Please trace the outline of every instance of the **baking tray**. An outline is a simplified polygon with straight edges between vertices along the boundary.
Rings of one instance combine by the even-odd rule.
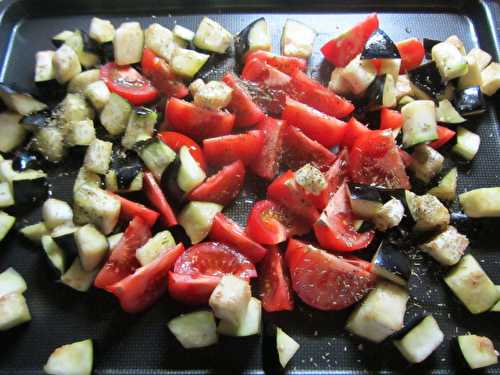
[[[494,1],[447,1],[443,0],[397,1],[275,1],[238,2],[233,0],[199,1],[117,1],[81,0],[63,1],[20,1],[4,0],[0,5],[0,80],[34,91],[32,80],[35,51],[52,48],[49,37],[64,29],[87,28],[93,15],[111,19],[115,26],[126,20],[139,20],[144,27],[155,21],[172,28],[175,22],[194,29],[204,14],[220,22],[232,32],[237,32],[257,17],[266,16],[271,26],[274,48],[278,49],[282,26],[287,18],[297,19],[314,27],[319,33],[310,63],[311,75],[326,81],[331,69],[316,51],[333,34],[360,20],[369,12],[378,11],[382,27],[395,41],[410,37],[442,39],[454,33],[463,40],[467,49],[478,46],[492,54],[494,60],[499,61],[500,4]],[[26,296],[33,316],[33,322],[0,334],[0,374],[38,374],[52,350],[59,345],[90,337],[95,340],[95,374],[172,374],[231,373],[260,374],[265,372],[262,364],[261,337],[234,339],[223,337],[218,345],[200,350],[183,350],[166,328],[169,319],[189,309],[165,297],[150,310],[140,315],[125,315],[111,295],[94,289],[84,295],[51,281],[40,250],[26,243],[16,231],[12,231],[0,247],[0,271],[11,265],[24,276],[29,286]],[[425,310],[435,316],[447,338],[434,354],[422,364],[410,367],[390,343],[374,345],[346,333],[343,327],[350,310],[332,313],[312,310],[298,301],[293,313],[265,314],[265,319],[274,321],[301,344],[301,349],[289,364],[288,372],[298,374],[315,374],[324,373],[347,374],[384,373],[449,374],[467,373],[454,350],[451,340],[456,335],[471,332],[491,337],[500,349],[500,326],[497,315],[489,313],[473,316],[455,299],[442,280],[443,270],[423,255],[413,254],[414,274],[411,280],[411,299],[405,321]],[[468,124],[480,134],[482,141],[480,153],[471,165],[460,165],[459,192],[477,187],[500,185],[499,95],[490,99],[488,112]],[[471,250],[495,282],[500,285],[499,221],[486,221],[473,228]],[[66,163],[50,170],[53,196],[69,200],[73,173],[80,165],[80,158],[72,155]],[[228,215],[243,224],[254,200],[263,195],[263,186],[250,176],[247,186],[239,199],[227,209]],[[39,209],[18,220],[17,229],[39,218]],[[486,373],[500,373],[497,367],[488,369]]]

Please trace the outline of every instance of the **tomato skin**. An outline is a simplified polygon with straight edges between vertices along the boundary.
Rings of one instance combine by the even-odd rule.
[[[187,196],[187,200],[202,201],[217,203],[225,206],[231,203],[239,194],[243,186],[245,179],[245,167],[241,160],[238,160],[224,167],[217,173],[211,176],[200,185],[193,189]]]
[[[165,131],[158,134],[158,138],[176,152],[178,152],[182,146],[187,146],[190,152],[193,157],[198,163],[203,170],[207,171],[207,165],[201,147],[193,140],[187,136],[181,133],[170,131]]]
[[[173,272],[169,273],[169,293],[175,299],[185,303],[194,305],[207,303],[213,290],[217,285],[224,274],[230,273],[247,281],[251,278],[256,277],[257,273],[252,263],[230,246],[216,242],[205,242],[193,246],[186,250],[176,261]]]
[[[290,168],[296,170],[308,163],[311,163],[323,171],[329,168],[331,164],[335,161],[336,157],[333,153],[319,143],[309,138],[299,129],[293,126],[287,126],[284,131],[283,137],[284,151],[285,156],[284,160]]]
[[[350,148],[354,143],[357,139],[366,134],[372,131],[366,126],[353,117],[347,122],[343,140],[341,145]]]
[[[265,87],[278,90],[285,90],[289,85],[291,81],[291,77],[276,68],[257,58],[250,59],[247,59],[244,67],[240,76],[245,80],[255,82]]]
[[[354,57],[362,52],[368,39],[373,32],[378,28],[379,24],[377,13],[372,13],[363,20],[344,32],[339,36],[327,42],[321,47],[321,51],[324,56],[329,62],[338,67],[345,67]]]
[[[208,138],[222,136],[230,133],[234,126],[235,116],[228,112],[220,110],[219,111],[211,110],[199,107],[191,103],[175,98],[170,98],[165,107],[165,116],[173,130],[178,131],[198,141]]]
[[[166,250],[156,259],[151,263],[139,268],[132,274],[112,285],[105,288],[120,300],[121,308],[128,313],[137,313],[143,311],[149,307],[163,295],[167,289],[168,277],[169,270],[184,250],[182,243],[176,246]]]
[[[282,113],[282,119],[286,121],[290,124],[302,130],[305,135],[318,142],[328,148],[338,145],[342,140],[344,136],[346,126],[345,122],[324,114],[313,108],[305,104],[301,103],[287,97],[285,108]]]
[[[393,110],[386,108],[382,108],[380,111],[380,130],[391,129],[398,129],[402,127],[404,122],[403,115],[398,111]]]
[[[329,196],[337,191],[340,186],[348,179],[348,159],[349,153],[347,148],[343,148],[339,153],[337,159],[331,167],[324,174],[326,179],[328,183]]]
[[[246,234],[253,240],[260,244],[267,245],[274,245],[286,241],[287,237],[287,230],[284,224],[279,221],[278,219],[280,215],[278,207],[273,202],[266,200],[255,202],[249,214],[246,230]]]
[[[372,131],[356,140],[350,151],[349,158],[349,170],[352,181],[357,183],[382,186],[389,188],[397,188],[410,189],[410,182],[397,147],[391,134],[386,134],[387,131]]]
[[[360,259],[352,258],[347,260],[308,245],[300,241],[291,240],[286,251],[285,259],[289,267],[293,290],[307,304],[317,309],[327,311],[334,311],[346,308],[361,300],[375,284],[376,276],[368,271],[369,263]]]
[[[305,220],[305,222],[311,225],[317,221],[320,215],[320,213],[313,203],[307,198],[305,190],[295,182],[295,175],[293,171],[289,170],[277,178],[268,186],[267,193],[268,198],[284,206],[292,213]]]
[[[261,153],[250,166],[251,170],[258,176],[270,180],[274,178],[279,173],[279,165],[283,150],[283,136],[284,130],[287,125],[286,122],[269,117],[266,117],[264,120],[258,123],[257,129],[263,132],[264,140],[263,147]]]
[[[437,128],[438,139],[430,143],[429,146],[435,149],[437,149],[441,147],[445,144],[447,143],[455,136],[456,132],[446,127],[438,125]]]
[[[187,87],[173,71],[165,60],[155,55],[154,52],[147,48],[144,48],[141,63],[142,72],[146,77],[150,79],[154,87],[155,87],[163,94],[169,97],[183,98],[189,94],[189,91]]]
[[[159,212],[165,225],[168,227],[174,226],[178,224],[173,210],[167,200],[163,192],[159,186],[151,172],[148,171],[144,172],[143,185],[144,185],[143,189],[147,197],[150,202]]]
[[[267,254],[261,264],[259,281],[260,291],[260,295],[263,309],[268,312],[287,311],[291,311],[295,308],[289,278],[285,268],[285,264],[282,256],[277,246],[269,246]]]
[[[349,115],[354,109],[354,105],[349,101],[336,94],[319,83],[300,70],[298,70],[293,73],[291,82],[287,91],[286,91],[289,96],[298,101],[308,105],[325,114],[331,116],[338,118],[343,118]]]
[[[144,77],[132,67],[128,66],[119,66],[111,62],[100,67],[100,79],[104,81],[111,92],[115,93],[127,100],[132,104],[138,106],[155,100],[158,96],[158,92],[148,79]]]
[[[223,78],[224,82],[233,89],[231,101],[228,106],[228,108],[235,116],[235,126],[242,128],[250,127],[262,120],[265,116],[265,114],[257,104],[253,102],[252,98],[243,86],[238,84],[238,79],[233,73],[227,73]]]
[[[354,219],[350,206],[349,199],[349,193],[347,185],[343,184],[331,198],[327,206],[321,215],[320,219],[314,224],[314,231],[317,239],[320,245],[327,250],[347,252],[358,250],[364,248],[370,244],[375,234],[373,230],[362,233],[357,232],[353,225]]]
[[[246,166],[250,165],[260,154],[264,143],[264,137],[262,132],[257,130],[253,130],[246,133],[234,134],[213,138],[205,139],[203,142],[203,152],[209,164],[215,166],[226,165],[238,160],[241,160]]]
[[[251,239],[239,225],[221,213],[218,213],[214,218],[209,238],[215,241],[225,243],[233,247],[247,258],[254,264],[260,262],[267,252],[267,249]]]
[[[296,70],[307,71],[307,60],[302,58],[277,55],[270,52],[261,50],[256,50],[258,51],[251,52],[246,56],[245,61],[249,61],[255,58],[266,63],[275,68],[287,74],[293,74]]]
[[[424,58],[425,54],[425,50],[422,42],[415,38],[411,38],[395,43],[401,56],[401,62],[400,73],[404,73],[417,67],[421,64]]]
[[[140,217],[136,217],[131,220],[120,241],[114,248],[105,264],[98,274],[94,282],[95,287],[100,288],[105,288],[123,279],[134,272],[140,265],[135,255],[136,250],[147,242],[151,237],[151,232],[149,227]]]
[[[159,216],[159,213],[141,204],[127,199],[121,196],[114,194],[114,196],[120,200],[121,206],[120,215],[120,219],[124,221],[128,221],[136,217],[141,217],[148,226],[151,227],[155,224]]]

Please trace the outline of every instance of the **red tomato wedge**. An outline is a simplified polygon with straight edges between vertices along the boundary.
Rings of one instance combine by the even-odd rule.
[[[388,188],[397,188],[410,189],[410,182],[403,163],[399,151],[391,134],[386,134],[387,131],[372,131],[357,139],[351,149],[349,156],[349,166],[350,176],[353,182],[371,185],[376,185]]]
[[[104,81],[111,92],[114,92],[127,100],[132,104],[137,106],[154,101],[158,96],[158,92],[148,79],[144,77],[132,67],[128,66],[120,66],[110,62],[100,67],[100,79]]]
[[[309,138],[299,129],[293,126],[286,126],[284,132],[283,136],[284,152],[285,156],[283,159],[286,164],[292,169],[296,170],[308,163],[311,163],[323,171],[329,168],[336,158],[335,154],[330,151],[319,143]]]
[[[293,171],[288,171],[277,178],[268,186],[267,193],[267,197],[271,200],[283,206],[293,214],[303,219],[307,223],[311,225],[317,221],[320,215],[320,213],[313,203],[307,197],[305,190],[295,182],[295,175]]]
[[[99,272],[94,282],[95,287],[100,288],[105,288],[123,279],[134,272],[140,265],[135,255],[136,250],[147,242],[151,237],[151,232],[149,226],[139,217],[135,217],[129,224],[118,244],[114,247],[112,252],[104,266]]]
[[[235,116],[235,126],[242,128],[253,126],[264,118],[265,114],[257,104],[253,101],[251,96],[247,91],[244,85],[238,84],[239,80],[233,73],[227,73],[223,78],[224,82],[233,89],[231,101],[228,106],[228,108]]]
[[[376,276],[368,271],[370,264],[360,259],[355,262],[347,260],[296,240],[290,240],[285,258],[288,265],[293,289],[305,303],[319,310],[339,310],[349,307],[363,298],[375,284]]]
[[[346,123],[334,117],[329,116],[305,104],[301,103],[287,97],[285,108],[282,113],[282,119],[287,121],[290,124],[302,130],[303,133],[310,138],[320,143],[325,147],[330,148],[339,144],[343,139],[346,127]]]
[[[348,177],[348,151],[346,147],[339,152],[337,159],[324,175],[328,182],[329,196],[337,191],[338,189]]]
[[[165,60],[155,55],[155,53],[146,47],[143,51],[141,63],[142,72],[146,77],[150,79],[154,87],[155,87],[163,94],[168,97],[183,98],[189,94],[189,90],[179,77],[178,78],[172,69]]]
[[[212,202],[220,204],[224,206],[229,205],[239,194],[243,186],[245,179],[245,165],[239,160],[238,160],[224,167],[218,172],[215,175],[211,176],[200,185],[195,188],[188,194],[187,198],[188,200]]]
[[[265,87],[273,89],[281,89],[283,90],[287,88],[291,81],[291,77],[289,75],[282,72],[276,68],[257,58],[247,59],[241,75],[244,80],[255,82]]]
[[[260,295],[263,309],[268,312],[287,311],[293,310],[294,304],[289,278],[286,272],[283,258],[277,246],[270,246],[267,254],[261,264],[260,269],[259,276]]]
[[[198,141],[207,138],[222,136],[230,133],[234,126],[235,116],[228,112],[220,110],[219,111],[202,108],[186,101],[175,98],[170,98],[165,107],[165,116],[170,126],[176,131],[178,131]]]
[[[402,161],[405,167],[408,168],[413,162],[413,158],[409,153],[404,150],[400,148],[398,150]]]
[[[399,111],[393,110],[386,108],[382,108],[380,111],[380,130],[391,129],[398,129],[402,127],[404,122],[404,119],[402,115]]]
[[[286,56],[276,55],[270,52],[261,50],[256,50],[258,51],[251,52],[246,56],[245,61],[249,61],[255,58],[266,63],[275,68],[287,74],[293,74],[296,70],[307,71],[307,60],[302,58]]]
[[[353,117],[352,118],[347,122],[344,137],[342,142],[342,146],[345,146],[349,148],[353,145],[356,140],[365,134],[372,132],[368,127],[363,124]]]
[[[455,136],[456,132],[446,127],[437,125],[437,129],[438,139],[434,141],[429,144],[432,148],[437,149],[441,147],[445,144],[447,143]]]
[[[354,226],[354,217],[351,210],[350,203],[349,192],[347,184],[343,183],[331,198],[327,206],[319,219],[314,225],[314,231],[317,239],[320,245],[327,250],[347,252],[362,249],[369,245],[375,235],[373,230],[363,233],[357,232]]]
[[[395,43],[401,56],[401,62],[400,73],[404,73],[417,67],[421,64],[424,58],[425,54],[425,50],[422,42],[415,38],[411,38]]]
[[[193,246],[186,250],[176,261],[173,272],[169,275],[169,292],[172,297],[186,303],[193,304],[200,304],[207,303],[211,293],[218,283],[221,277],[226,274],[232,274],[246,280],[258,276],[253,264],[240,253],[228,245],[217,242],[205,242]]]
[[[366,43],[371,34],[378,28],[379,24],[378,18],[376,13],[372,13],[362,21],[345,31],[340,35],[324,44],[321,48],[321,52],[328,61],[338,67],[345,67],[352,59],[363,51]]]
[[[215,166],[227,165],[240,159],[245,165],[249,165],[260,155],[264,142],[264,137],[262,132],[257,130],[253,130],[246,133],[234,134],[213,138],[205,139],[203,142],[203,152],[209,164]]]
[[[168,284],[168,273],[176,260],[183,252],[184,248],[181,243],[176,246],[165,250],[152,262],[135,270],[135,272],[105,289],[114,294],[120,301],[121,306],[123,310],[129,313],[137,313],[145,310],[155,302],[166,292]]]
[[[250,238],[239,225],[221,213],[218,213],[214,218],[209,238],[215,241],[221,242],[229,245],[241,253],[253,263],[258,263],[267,254],[267,249],[251,239]]]
[[[176,152],[178,152],[182,146],[187,146],[191,154],[201,167],[202,169],[207,170],[207,165],[201,147],[193,140],[187,136],[181,133],[169,131],[165,131],[158,134],[158,138]]]
[[[121,221],[128,221],[138,216],[149,226],[152,227],[155,223],[159,217],[159,213],[137,202],[132,201],[118,195],[113,195],[120,200],[121,205],[120,216]]]
[[[159,186],[151,172],[148,171],[144,173],[143,184],[143,189],[149,201],[158,211],[161,215],[164,224],[168,227],[174,226],[178,224],[173,210],[167,200],[163,192]]]
[[[287,94],[294,99],[306,104],[325,114],[338,118],[343,118],[349,115],[354,109],[354,105],[349,101],[334,93],[334,92],[323,86],[317,81],[313,79],[303,72],[298,70],[293,73],[291,82],[288,89]]]
[[[257,125],[257,129],[263,132],[264,140],[263,147],[261,153],[250,166],[251,170],[258,176],[270,180],[274,178],[279,173],[279,166],[283,150],[283,136],[284,130],[287,125],[284,121],[275,119],[270,117],[267,117]]]

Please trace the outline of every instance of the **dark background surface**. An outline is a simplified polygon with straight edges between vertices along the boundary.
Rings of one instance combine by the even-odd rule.
[[[287,18],[297,19],[315,28],[319,32],[310,65],[312,75],[326,81],[332,68],[322,60],[318,47],[341,30],[362,19],[369,12],[378,10],[381,27],[396,41],[411,37],[441,39],[456,33],[464,42],[467,50],[479,46],[492,54],[495,61],[499,60],[500,5],[496,1],[376,1],[324,1],[314,0],[305,2],[279,1],[234,2],[230,1],[165,1],[160,5],[155,1],[65,1],[35,2],[7,0],[0,4],[0,80],[33,90],[34,53],[39,50],[52,48],[49,37],[64,29],[80,28],[87,30],[92,15],[108,18],[117,26],[124,20],[139,20],[144,27],[155,21],[172,28],[175,22],[194,30],[203,16],[207,15],[236,33],[257,17],[266,16],[272,31],[274,50],[278,52],[282,26]],[[0,374],[38,374],[54,347],[90,337],[95,341],[95,374],[262,373],[261,337],[236,339],[221,337],[219,344],[209,348],[184,351],[165,327],[169,319],[188,309],[165,297],[148,312],[134,316],[123,313],[115,300],[108,294],[95,290],[82,294],[49,280],[41,251],[26,242],[14,230],[0,246],[0,272],[11,265],[23,275],[29,286],[26,296],[33,316],[31,323],[0,334]],[[414,275],[411,280],[411,296],[406,319],[423,312],[433,313],[445,334],[446,340],[435,353],[421,365],[409,367],[390,342],[374,345],[346,333],[343,327],[350,310],[334,313],[315,311],[298,302],[293,313],[266,314],[266,318],[276,322],[301,344],[301,349],[287,366],[290,373],[384,373],[449,374],[468,373],[454,350],[453,337],[468,332],[489,336],[500,349],[500,315],[491,313],[472,316],[455,298],[442,281],[444,272],[431,260],[420,254],[412,254]],[[465,125],[480,134],[482,143],[479,153],[471,165],[460,165],[459,192],[478,187],[500,185],[499,94],[490,99],[488,112]],[[469,251],[477,257],[494,282],[500,283],[500,225],[489,223],[474,235]],[[76,156],[50,172],[54,196],[69,200],[72,183],[71,175],[82,163]],[[263,186],[250,177],[243,195],[225,212],[243,225],[255,199],[263,195]],[[16,224],[17,229],[35,221],[40,213],[36,210]],[[500,373],[498,366],[484,372]]]

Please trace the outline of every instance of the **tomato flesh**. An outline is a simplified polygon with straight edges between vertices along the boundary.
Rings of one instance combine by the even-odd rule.
[[[252,239],[258,243],[266,245],[274,245],[286,241],[287,237],[287,230],[284,224],[280,221],[281,217],[279,208],[273,202],[266,200],[256,202],[252,208],[249,215],[246,230],[246,234]]]
[[[112,252],[104,266],[98,273],[94,283],[95,287],[100,288],[105,288],[123,279],[134,272],[140,265],[135,255],[136,250],[147,242],[151,237],[151,232],[149,226],[139,217],[135,217],[129,224],[118,244],[114,247]]]
[[[364,184],[381,186],[388,188],[397,188],[410,189],[410,182],[400,155],[399,151],[391,134],[386,134],[387,131],[371,131],[356,140],[350,151],[349,158],[349,164],[350,176],[353,182]]]
[[[343,139],[346,127],[346,123],[334,117],[329,116],[305,104],[301,103],[287,97],[285,108],[282,113],[282,119],[287,121],[290,124],[302,130],[305,135],[318,142],[328,148],[338,145]]]
[[[173,272],[169,272],[168,281],[168,289],[171,297],[186,304],[193,305],[207,304],[211,294],[220,281],[221,277],[195,274],[181,274]]]
[[[354,219],[350,206],[349,193],[347,184],[343,183],[331,198],[326,208],[322,213],[320,218],[314,225],[314,232],[319,243],[324,249],[335,251],[355,251],[367,247],[374,237],[374,231],[372,230],[363,233],[357,232],[354,226]]]
[[[158,134],[158,138],[176,152],[178,152],[184,146],[188,147],[190,153],[193,157],[198,163],[202,169],[207,170],[207,165],[201,147],[193,140],[187,136],[181,133],[169,131],[165,131]]]
[[[175,98],[171,98],[167,103],[165,107],[165,116],[173,130],[180,132],[198,141],[207,138],[222,136],[230,133],[234,126],[235,116],[228,112],[221,110],[211,110],[199,107],[191,103]]]
[[[356,56],[362,52],[368,39],[373,32],[378,28],[379,24],[377,13],[372,13],[365,19],[344,32],[339,36],[329,41],[321,47],[321,52],[328,61],[338,67],[344,67]]]
[[[258,176],[270,180],[278,174],[280,162],[283,150],[283,135],[286,124],[284,121],[275,119],[270,117],[267,117],[257,125],[257,129],[263,132],[264,141],[261,153],[250,166],[251,170]]]
[[[209,237],[214,241],[222,242],[231,246],[241,253],[253,263],[258,263],[267,254],[267,249],[251,239],[239,225],[221,213],[215,215]]]
[[[246,133],[234,134],[213,138],[205,139],[203,142],[203,152],[209,164],[215,166],[226,165],[234,162],[240,159],[245,165],[249,165],[260,155],[264,142],[264,137],[261,131],[257,130],[253,130]]]
[[[217,203],[225,206],[231,203],[238,195],[243,187],[245,179],[245,165],[239,160],[238,160],[224,167],[217,173],[209,178],[200,185],[195,188],[188,194],[187,199],[195,201],[203,201]]]
[[[277,69],[287,74],[293,74],[296,70],[307,71],[307,60],[302,58],[276,55],[270,52],[261,50],[257,50],[249,53],[245,59],[247,61],[254,59],[254,58],[264,62]]]
[[[430,143],[429,146],[435,149],[437,149],[441,147],[447,143],[455,136],[456,132],[446,127],[438,125],[437,128],[438,139]]]
[[[127,100],[132,104],[137,106],[154,101],[158,96],[158,91],[151,83],[148,79],[144,77],[132,67],[128,66],[119,66],[116,64],[111,62],[100,67],[100,79],[105,82],[110,91],[119,95]]]
[[[357,139],[366,134],[372,131],[365,125],[360,122],[355,118],[351,116],[351,119],[347,122],[344,137],[342,141],[342,146],[350,148],[354,143]]]
[[[154,87],[155,87],[163,94],[168,97],[183,98],[189,94],[189,91],[187,87],[175,73],[165,60],[155,55],[154,52],[147,48],[143,49],[143,56],[141,62],[142,71],[145,76],[150,79]]]
[[[398,111],[393,110],[386,108],[382,108],[380,112],[380,130],[391,129],[399,129],[403,126],[404,120],[402,114]]]
[[[176,260],[183,253],[184,249],[183,244],[178,244],[177,246],[167,249],[152,262],[142,267],[138,268],[135,272],[105,289],[114,294],[120,301],[121,306],[124,311],[131,313],[135,313],[143,311],[149,307],[159,299],[167,290],[168,272]]]
[[[293,310],[294,304],[289,278],[286,272],[283,258],[277,246],[269,246],[267,254],[261,264],[259,275],[260,295],[263,309],[268,312],[287,311]]]
[[[355,263],[313,247],[297,240],[291,240],[287,248],[286,259],[289,269],[293,289],[305,303],[319,310],[332,311],[345,309],[362,299],[375,284],[376,276],[366,270],[370,263],[366,267],[361,265],[367,262],[360,259]]]
[[[223,78],[224,82],[233,89],[231,100],[227,108],[235,115],[235,126],[243,128],[253,126],[264,118],[265,114],[261,109],[252,99],[252,98],[243,85],[238,84],[239,79],[231,73],[227,73]]]
[[[143,185],[144,185],[143,189],[148,199],[153,206],[158,210],[165,225],[168,227],[174,226],[178,224],[173,210],[167,200],[163,192],[156,181],[152,173],[148,171],[144,172]]]
[[[422,62],[424,58],[425,54],[425,49],[422,42],[415,38],[411,38],[395,43],[401,56],[401,62],[400,73],[404,73],[409,70],[413,69],[419,66]]]
[[[113,195],[120,200],[121,206],[120,215],[120,219],[125,222],[130,220],[137,216],[142,218],[147,225],[151,227],[155,224],[159,216],[159,213],[137,202],[132,201],[118,195]]]

